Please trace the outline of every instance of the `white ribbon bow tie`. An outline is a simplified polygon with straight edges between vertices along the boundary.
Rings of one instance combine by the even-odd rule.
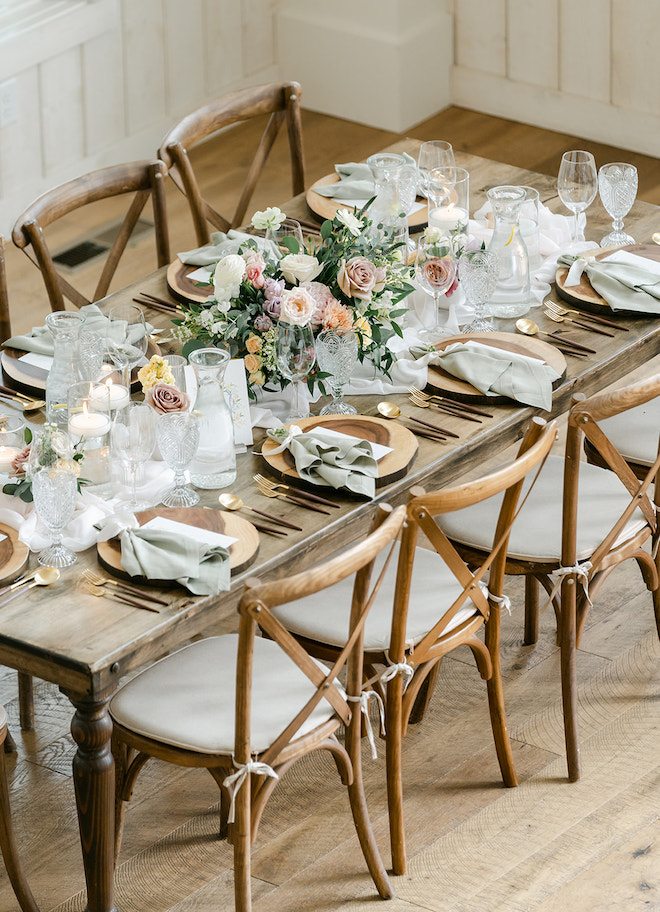
[[[302,429],[296,425],[291,425],[288,429],[282,428],[269,429],[267,432],[270,440],[274,440],[281,441],[280,445],[273,449],[269,450],[268,454],[269,456],[278,454],[287,449],[293,438],[304,433]]]
[[[575,286],[579,284],[583,273],[587,266],[597,261],[594,255],[583,257],[577,257],[571,266],[564,281],[564,286]]]

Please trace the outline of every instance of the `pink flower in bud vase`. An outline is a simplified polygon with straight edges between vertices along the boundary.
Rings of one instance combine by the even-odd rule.
[[[157,383],[145,392],[145,401],[156,411],[161,414],[172,412],[188,410],[189,404],[189,399],[187,395],[170,384],[162,383]]]

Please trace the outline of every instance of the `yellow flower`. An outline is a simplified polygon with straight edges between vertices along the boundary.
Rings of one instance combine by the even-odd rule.
[[[257,371],[249,374],[248,381],[251,385],[256,386],[263,386],[265,383],[265,374],[261,371]]]
[[[258,371],[261,367],[262,363],[262,359],[258,355],[254,354],[248,354],[244,360],[245,369],[247,370],[250,375]]]
[[[354,321],[354,329],[362,341],[372,339],[372,329],[366,317],[362,316]]]
[[[143,390],[147,390],[160,381],[174,386],[174,379],[166,359],[159,355],[153,355],[148,363],[142,367],[138,373],[138,378],[142,386]]]
[[[250,334],[247,338],[245,342],[246,350],[250,353],[256,353],[260,351],[262,346],[262,341],[260,337],[254,334]]]

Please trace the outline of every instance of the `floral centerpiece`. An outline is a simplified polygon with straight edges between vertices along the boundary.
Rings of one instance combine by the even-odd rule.
[[[153,355],[148,363],[143,366],[138,372],[138,377],[144,393],[144,401],[149,405],[159,414],[165,414],[178,411],[188,411],[190,400],[186,393],[177,388],[167,359],[159,355]]]
[[[399,321],[407,311],[400,303],[413,291],[408,267],[399,245],[371,224],[365,208],[355,213],[340,208],[334,219],[323,222],[319,238],[308,241],[303,251],[294,237],[283,240],[289,253],[278,254],[277,245],[260,245],[248,236],[236,253],[227,254],[215,266],[212,277],[213,293],[205,304],[184,304],[185,317],[174,320],[176,337],[183,343],[184,356],[196,348],[220,343],[230,348],[231,356],[244,358],[250,396],[254,399],[258,388],[276,390],[289,383],[278,368],[276,354],[277,320],[311,326],[315,332],[325,329],[354,330],[358,338],[360,362],[367,359],[387,375],[396,355],[386,346],[389,339],[402,333]],[[278,208],[255,213],[251,225],[262,232],[278,227],[286,217]],[[324,375],[317,369],[307,377],[310,391],[318,381],[321,387]]]

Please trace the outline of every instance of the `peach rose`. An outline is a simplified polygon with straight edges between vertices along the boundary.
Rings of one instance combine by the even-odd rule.
[[[384,289],[386,271],[384,267],[377,267],[365,257],[357,256],[347,261],[342,260],[337,277],[337,283],[342,292],[349,297],[353,297],[366,301],[370,301],[374,292],[378,293]]]
[[[316,308],[316,304],[312,296],[302,288],[298,287],[283,291],[281,301],[280,320],[294,325],[305,326],[309,324],[314,314]]]
[[[324,310],[322,326],[325,330],[330,329],[338,331],[350,331],[353,327],[353,321],[351,313],[345,306],[338,302],[334,301],[327,304]]]
[[[244,359],[244,364],[245,368],[249,373],[253,373],[257,372],[260,368],[262,363],[261,358],[254,354],[247,354]]]
[[[262,371],[257,371],[248,375],[248,379],[249,383],[254,386],[264,386],[266,378]]]
[[[247,337],[245,344],[246,350],[250,353],[256,353],[260,351],[262,346],[262,339],[254,334],[252,334]]]

